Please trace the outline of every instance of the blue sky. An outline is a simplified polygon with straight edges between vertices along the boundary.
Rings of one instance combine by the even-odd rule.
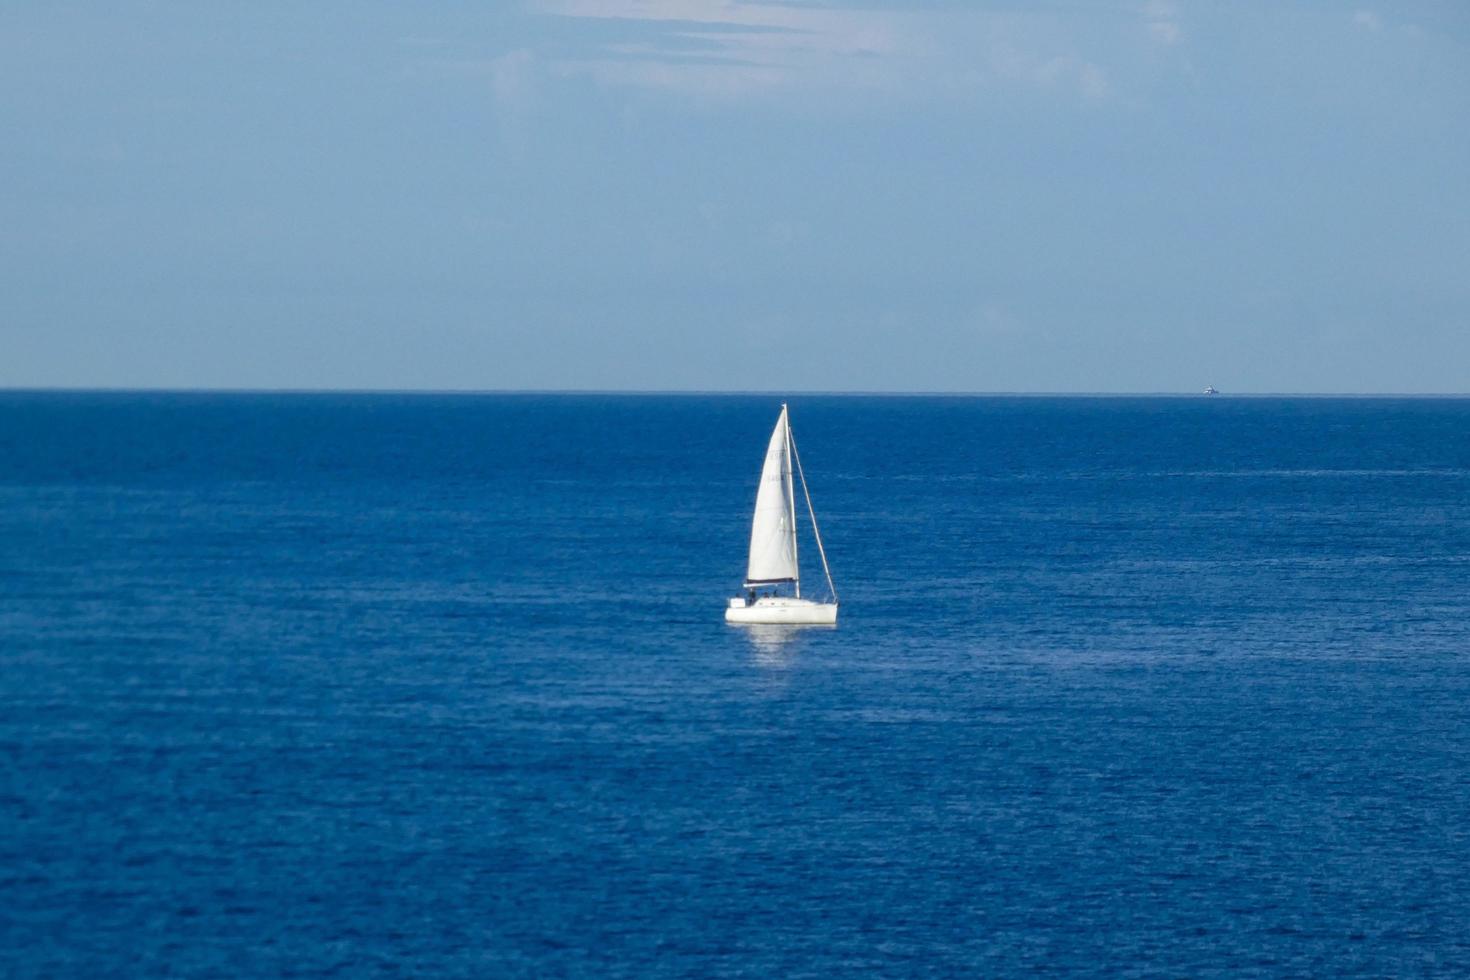
[[[1444,392],[1470,392],[1470,4],[1458,3],[890,2],[883,0],[536,0],[532,2],[80,3],[61,0],[0,9],[0,386],[513,389],[1111,391]]]

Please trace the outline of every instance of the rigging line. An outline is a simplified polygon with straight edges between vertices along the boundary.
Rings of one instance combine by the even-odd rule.
[[[817,524],[807,485],[794,439],[788,423],[788,438],[791,442],[792,453],[803,488],[804,495],[813,527],[814,534],[834,604],[838,604],[838,598],[832,578]]]

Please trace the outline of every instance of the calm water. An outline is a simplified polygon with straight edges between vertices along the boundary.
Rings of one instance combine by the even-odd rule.
[[[1470,964],[1470,400],[793,398],[793,422],[844,606],[837,630],[753,633],[724,626],[721,608],[740,580],[757,470],[780,400],[767,397],[473,397],[0,393],[0,975],[389,975],[588,977],[1079,974],[1465,974]]]

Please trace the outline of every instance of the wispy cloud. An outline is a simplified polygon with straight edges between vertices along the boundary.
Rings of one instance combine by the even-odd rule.
[[[1371,10],[1361,9],[1354,12],[1351,19],[1353,24],[1359,28],[1375,32],[1381,30],[1383,25],[1380,17]]]
[[[1171,0],[1148,0],[1143,9],[1146,28],[1150,37],[1155,43],[1166,46],[1172,46],[1179,43],[1183,36],[1178,8]]]
[[[528,49],[519,49],[494,58],[490,64],[490,73],[492,92],[498,108],[507,115],[513,117],[521,116],[529,110],[533,94],[532,74],[535,58]]]
[[[549,64],[553,72],[590,77],[602,83],[669,90],[692,96],[743,97],[757,94],[838,89],[898,94],[1022,84],[1096,100],[1110,93],[1106,71],[1098,64],[1081,55],[1066,36],[1038,31],[1027,14],[924,9],[788,2],[780,0],[536,0],[541,13],[605,24],[623,24],[635,29],[575,54],[564,54]]]

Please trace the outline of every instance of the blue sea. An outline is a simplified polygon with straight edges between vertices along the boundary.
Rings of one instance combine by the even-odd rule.
[[[725,626],[721,612],[741,582],[757,473],[782,399],[772,396],[245,394],[0,392],[0,975],[11,977],[271,976],[602,977],[1302,976],[1470,974],[1470,400],[1438,399],[790,397],[793,425],[842,605],[836,629],[752,630]],[[822,579],[809,538],[802,541],[809,584]]]

